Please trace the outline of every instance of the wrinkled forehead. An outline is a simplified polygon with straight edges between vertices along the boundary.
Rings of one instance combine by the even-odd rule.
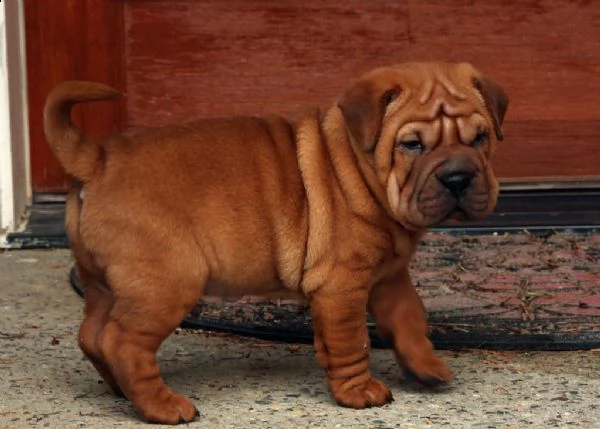
[[[482,105],[480,98],[477,94],[472,82],[473,74],[468,68],[459,65],[447,64],[438,65],[434,67],[428,67],[422,64],[409,64],[395,67],[399,83],[402,88],[402,95],[398,101],[404,107],[410,107],[409,111],[413,113],[416,119],[424,120],[433,119],[440,116],[459,117],[468,117],[477,112]]]

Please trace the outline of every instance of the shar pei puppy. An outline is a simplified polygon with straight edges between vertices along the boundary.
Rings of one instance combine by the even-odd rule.
[[[502,87],[467,63],[409,63],[374,69],[354,83],[329,110],[303,110],[290,119],[279,116],[212,118],[107,137],[99,142],[86,136],[71,121],[71,109],[75,103],[120,97],[119,92],[99,83],[73,81],[57,85],[48,96],[44,123],[47,140],[64,169],[77,180],[67,200],[67,229],[78,275],[85,289],[85,316],[77,338],[82,349],[110,388],[128,398],[145,421],[169,424],[191,422],[199,413],[188,398],[174,393],[164,384],[156,360],[156,350],[204,295],[291,294],[304,297],[310,304],[314,326],[314,344],[318,363],[325,371],[331,395],[338,404],[356,409],[383,405],[393,400],[389,388],[370,374],[366,313],[370,312],[381,336],[391,342],[400,367],[428,386],[450,382],[453,373],[432,349],[425,309],[409,277],[409,262],[425,229],[446,220],[480,220],[491,214],[496,202],[499,187],[489,161],[498,140],[502,139],[501,125],[509,102]]]

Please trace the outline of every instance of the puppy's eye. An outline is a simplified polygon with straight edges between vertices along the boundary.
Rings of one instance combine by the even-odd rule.
[[[488,138],[488,134],[489,133],[480,131],[476,135],[474,140],[471,142],[471,146],[476,147],[480,146],[487,142]]]
[[[421,152],[423,149],[423,144],[418,140],[411,140],[407,141],[398,141],[397,146],[407,150],[410,151],[416,151]]]

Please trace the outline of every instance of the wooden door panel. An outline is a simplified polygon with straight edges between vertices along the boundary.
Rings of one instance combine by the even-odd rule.
[[[529,177],[548,178],[572,178],[586,176],[588,180],[597,175],[600,181],[600,120],[576,121],[531,120],[529,121],[511,121],[506,124],[505,131],[505,140],[499,144],[493,162],[496,174],[502,178],[525,178]]]
[[[276,2],[260,0],[83,0],[47,1],[25,0],[31,124],[33,181],[35,190],[63,190],[67,180],[47,148],[41,129],[41,106],[52,84],[71,78],[99,80],[127,91],[126,107],[112,103],[91,106],[76,115],[88,133],[102,134],[110,130],[183,121],[202,116],[275,113],[288,114],[303,106],[328,107],[362,73],[376,66],[403,61],[443,60],[469,61],[498,80],[512,96],[505,126],[506,137],[494,162],[501,178],[600,176],[600,101],[600,2],[551,0],[486,1],[386,0],[315,0]]]
[[[455,61],[469,61],[490,74],[505,86],[512,99],[506,121],[506,139],[495,158],[496,170],[501,177],[520,177],[600,175],[600,108],[597,96],[600,89],[600,3],[543,0],[538,2],[497,0],[488,2],[456,1],[449,2],[372,0],[280,2],[232,0],[221,2],[195,1],[168,2],[128,0],[126,4],[128,100],[129,125],[134,127],[180,121],[202,116],[241,114],[288,113],[301,106],[329,106],[356,77],[375,66],[402,61],[441,59]]]
[[[388,63],[387,54],[402,46],[408,37],[406,25],[408,10],[406,2],[351,0],[342,2],[315,0],[288,2],[274,2],[231,0],[219,2],[199,1],[177,1],[177,7],[167,8],[165,0],[151,2],[131,0],[126,2],[128,101],[129,125],[136,126],[185,120],[199,116],[216,116],[236,114],[290,113],[297,108],[318,105],[328,106],[360,74],[376,65]]]
[[[32,183],[34,191],[65,191],[70,181],[51,152],[44,137],[42,111],[46,96],[54,85],[65,80],[94,80],[104,82],[125,92],[123,20],[123,4],[121,0],[24,0],[27,60]],[[96,103],[92,106],[77,106],[74,112],[74,119],[86,133],[96,137],[121,128],[125,123],[125,102],[112,102],[108,103]]]

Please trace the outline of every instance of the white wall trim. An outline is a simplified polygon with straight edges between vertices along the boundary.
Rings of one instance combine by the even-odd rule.
[[[24,215],[31,200],[31,180],[29,154],[29,137],[24,22],[23,5],[22,0],[0,2],[0,234],[17,230],[24,219]],[[0,237],[0,248],[3,241]]]

